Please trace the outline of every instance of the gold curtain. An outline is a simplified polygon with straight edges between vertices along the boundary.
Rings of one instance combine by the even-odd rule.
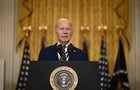
[[[42,32],[39,28],[42,24],[43,25],[48,27],[44,33],[46,40],[47,46],[54,44],[57,40],[54,33],[54,25],[57,19],[62,18],[68,18],[72,20],[74,27],[74,34],[71,40],[72,43],[76,46],[82,49],[82,40],[83,38],[81,34],[80,27],[85,26],[85,25],[89,27],[89,31],[86,37],[89,43],[89,49],[88,47],[90,61],[98,61],[100,56],[101,33],[101,32],[98,28],[99,26],[104,25],[107,27],[104,34],[104,39],[106,47],[109,64],[109,70],[111,75],[112,75],[116,59],[118,53],[119,39],[119,32],[120,28],[118,29],[117,30],[117,25],[122,26],[123,31],[122,35],[124,44],[125,54],[127,66],[128,68],[128,58],[130,47],[130,21],[129,4],[129,0],[19,0],[18,15],[18,20],[17,37],[16,46],[17,46],[21,45],[23,48],[24,44],[25,33],[22,28],[27,24],[31,26],[32,27],[28,37],[30,48],[30,56],[31,60],[37,60],[38,58],[39,52],[41,48],[41,44]],[[21,47],[21,51],[23,50]],[[21,52],[21,56],[22,58],[22,54]]]

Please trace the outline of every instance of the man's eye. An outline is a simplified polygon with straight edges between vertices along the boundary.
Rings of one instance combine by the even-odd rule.
[[[63,30],[65,28],[60,28],[60,30]]]
[[[66,30],[72,30],[70,28],[66,28]]]

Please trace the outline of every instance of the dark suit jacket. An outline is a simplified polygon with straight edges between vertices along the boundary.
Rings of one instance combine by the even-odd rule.
[[[41,61],[49,60],[50,61],[59,61],[57,53],[57,44],[50,46],[46,48],[43,48],[40,52],[38,60]],[[86,53],[83,51],[73,46],[73,49],[69,56],[69,61],[88,61],[88,58],[87,53]]]

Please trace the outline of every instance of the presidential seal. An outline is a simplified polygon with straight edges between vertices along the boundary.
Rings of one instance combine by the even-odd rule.
[[[55,69],[54,70],[51,74],[50,77],[50,84],[53,89],[54,90],[74,90],[76,88],[78,81],[78,77],[76,72],[71,68],[67,66],[62,66],[58,67]]]

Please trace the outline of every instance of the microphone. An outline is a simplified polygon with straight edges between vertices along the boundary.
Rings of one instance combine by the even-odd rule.
[[[74,49],[74,47],[71,43],[68,47],[67,53],[70,54]],[[57,52],[59,52],[60,53],[63,47],[60,43],[57,47]]]
[[[62,49],[62,45],[60,43],[57,47],[57,52],[59,52],[60,53]]]
[[[74,47],[71,43],[68,47],[68,54],[70,54],[74,49]]]

